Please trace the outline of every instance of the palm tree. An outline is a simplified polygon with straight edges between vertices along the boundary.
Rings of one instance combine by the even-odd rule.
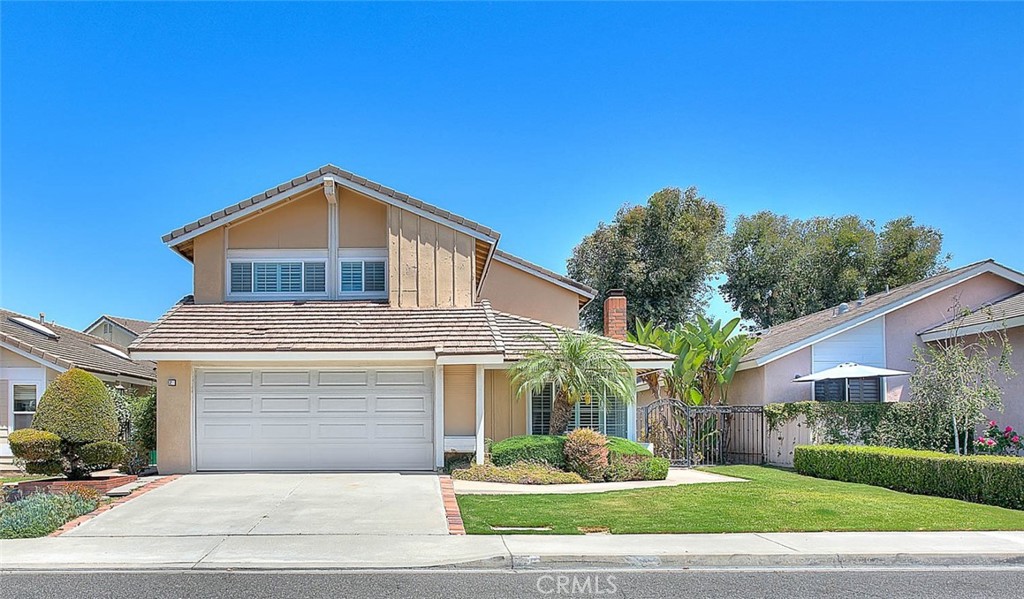
[[[509,368],[509,379],[517,395],[541,391],[547,383],[553,386],[553,399],[548,434],[562,434],[566,432],[574,406],[580,402],[588,404],[596,399],[601,402],[606,394],[627,404],[634,402],[636,385],[634,372],[607,339],[592,334],[552,329],[554,341],[533,335],[523,338],[540,344],[543,349],[531,350],[520,360]]]

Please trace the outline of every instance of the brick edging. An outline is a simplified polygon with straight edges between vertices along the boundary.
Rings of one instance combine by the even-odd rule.
[[[464,535],[466,534],[460,510],[457,501],[452,478],[448,475],[439,475],[441,492],[449,533],[451,535]]]
[[[134,490],[128,495],[115,500],[111,502],[100,505],[94,510],[67,522],[59,528],[46,536],[51,537],[59,536],[64,533],[99,515],[132,499],[176,480],[183,475],[169,475],[156,480]]]

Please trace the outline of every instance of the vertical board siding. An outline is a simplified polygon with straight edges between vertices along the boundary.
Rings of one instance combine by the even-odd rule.
[[[390,207],[389,212],[389,297],[392,305],[403,307],[471,307],[475,300],[475,273],[473,260],[474,238],[396,207]]]

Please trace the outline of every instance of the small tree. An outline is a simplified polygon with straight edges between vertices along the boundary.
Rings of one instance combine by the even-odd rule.
[[[591,334],[553,329],[554,341],[533,335],[524,338],[542,344],[542,349],[528,351],[524,358],[509,368],[509,379],[518,396],[528,392],[539,392],[549,382],[553,387],[553,400],[548,434],[559,435],[566,432],[574,406],[580,402],[604,401],[604,392],[628,404],[635,400],[636,385],[634,372],[607,339]]]
[[[114,403],[105,385],[94,376],[80,369],[71,369],[58,376],[50,385],[40,400],[32,424],[33,428],[12,433],[10,439],[12,453],[25,462],[27,472],[39,474],[62,474],[73,480],[88,478],[93,470],[120,463],[126,450],[117,440],[119,426]],[[59,441],[52,444],[49,451],[40,451],[40,438],[53,439],[54,435]],[[31,449],[23,442],[36,441]],[[51,435],[39,435],[40,430]]]
[[[956,334],[948,340],[931,343],[915,348],[914,360],[916,368],[910,379],[910,387],[913,399],[933,422],[943,422],[950,427],[947,439],[951,437],[956,453],[966,452],[975,428],[986,420],[984,411],[988,409],[1002,409],[1002,389],[996,377],[1008,378],[1014,376],[1009,360],[1012,349],[1003,331],[966,338]]]

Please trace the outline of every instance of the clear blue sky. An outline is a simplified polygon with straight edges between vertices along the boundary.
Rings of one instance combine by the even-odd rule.
[[[561,272],[573,246],[624,202],[640,203],[660,187],[695,185],[734,215],[768,209],[798,217],[855,212],[880,222],[907,213],[944,231],[955,265],[988,257],[1024,269],[1024,4],[528,4],[59,4],[2,5],[2,132],[0,136],[2,263],[0,305],[80,328],[102,313],[154,319],[190,290],[190,265],[160,243],[160,234],[325,163],[334,163],[500,230],[503,248]]]

